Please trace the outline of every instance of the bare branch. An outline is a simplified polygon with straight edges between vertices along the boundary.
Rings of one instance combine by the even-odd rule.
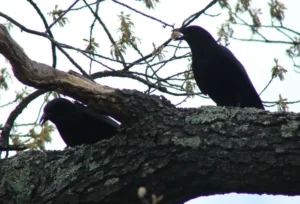
[[[47,90],[42,89],[34,92],[29,95],[17,105],[15,109],[11,112],[5,123],[5,124],[1,133],[1,138],[3,138],[5,144],[8,145],[9,143],[9,135],[14,123],[16,119],[22,112],[27,106],[29,103],[41,95],[47,92]]]
[[[39,7],[38,7],[36,3],[31,0],[27,0],[34,8],[37,12],[42,20],[45,27],[46,28],[48,28],[48,24],[46,19]],[[52,67],[54,67],[55,68],[57,64],[56,48],[54,43],[52,42],[51,41],[52,57]],[[53,34],[50,29],[46,31],[53,40],[54,38]]]
[[[114,2],[127,8],[141,15],[151,19],[160,23],[162,23],[165,28],[167,26],[172,28],[173,30],[174,26],[175,25],[171,25],[167,23],[152,16],[148,15],[133,8],[124,3],[120,2],[116,0],[111,0]]]

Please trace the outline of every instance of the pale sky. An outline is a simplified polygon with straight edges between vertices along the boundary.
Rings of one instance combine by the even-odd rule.
[[[299,74],[295,72],[290,59],[286,57],[285,50],[289,46],[276,44],[249,43],[230,40],[229,48],[244,66],[258,93],[265,87],[271,76],[271,69],[274,65],[274,58],[278,58],[280,64],[284,66],[288,71],[283,82],[275,79],[271,86],[261,95],[262,101],[273,101],[278,100],[278,95],[281,94],[290,101],[300,100],[300,95],[297,90],[300,85]],[[121,6],[108,0],[100,4],[99,14],[116,40],[118,35],[115,31],[119,25],[117,14],[123,11],[127,14],[132,13],[131,17],[135,25],[135,35],[143,41],[138,45],[143,54],[152,53],[154,43],[158,46],[170,37],[171,28],[162,29],[162,25],[140,15],[133,13]],[[182,1],[164,0],[153,10],[147,10],[142,2],[133,0],[119,0],[123,2],[130,2],[130,6],[164,21],[177,27],[189,16],[205,7],[211,0],[186,0]],[[73,11],[67,15],[69,22],[63,29],[57,25],[52,30],[56,40],[60,42],[84,49],[87,44],[81,39],[89,37],[89,28],[93,20],[92,16],[86,8],[78,13]],[[250,203],[262,204],[293,203],[300,203],[300,197],[270,196],[228,194],[223,196],[212,196],[195,199],[187,203],[192,204],[199,203],[203,204]],[[22,47],[31,59],[51,65],[52,58],[49,40],[23,32],[15,26],[11,31],[11,35]],[[20,23],[33,30],[44,31],[43,23],[35,11],[26,0],[0,0],[0,10]],[[207,14],[221,14],[213,18],[203,15],[191,24],[200,25],[210,32],[217,39],[217,29],[224,20],[225,12],[220,10],[218,4],[207,11]],[[111,78],[102,78],[96,82],[116,88],[137,89],[145,92],[147,87],[140,83],[129,79]],[[284,3],[287,7],[285,26],[299,29],[299,14],[300,2],[295,0],[285,0]],[[17,123],[27,123],[37,120],[37,107],[41,106],[42,97],[37,100],[33,101],[25,111],[17,118]],[[61,9],[65,9],[75,1],[67,0],[63,1],[55,0],[45,0],[36,2],[51,24],[51,17],[46,14],[52,10],[57,3]],[[100,26],[96,26],[94,37],[100,46],[96,53],[110,57],[109,51],[111,44]],[[162,74],[166,76],[185,70],[187,65],[187,60],[183,59],[172,63],[165,67]],[[8,102],[14,99],[14,91],[20,90],[22,86],[14,77],[9,92],[1,92],[0,105]],[[187,100],[181,107],[198,107],[202,105],[215,105],[210,99],[204,99],[200,97],[196,97]],[[58,50],[58,69],[66,71],[76,69]],[[56,131],[52,136],[52,143],[45,146],[50,150],[56,149],[61,150],[65,145]],[[255,6],[263,8],[262,12],[266,15],[261,18],[263,24],[269,24],[267,1],[253,0]],[[75,52],[68,51],[82,67],[89,68],[89,61]],[[1,111],[0,123],[4,123],[15,105],[11,105]],[[235,27],[235,35],[241,37],[250,37],[248,30]],[[127,61],[131,62],[139,58],[135,51],[129,51],[125,57]],[[175,104],[181,101],[184,97],[177,97],[163,94]],[[289,111],[300,112],[300,104],[289,105]],[[1,67],[10,67],[1,55],[0,59]],[[105,70],[101,66],[94,64],[93,71]],[[105,61],[104,62],[114,68],[122,68],[119,65]],[[277,33],[265,33],[271,38],[278,37]],[[133,69],[137,71],[143,69],[140,65]],[[28,127],[23,127],[18,131],[28,131]],[[276,107],[266,109],[270,111],[277,111]],[[172,50],[165,55],[172,55]],[[7,22],[0,18],[1,23]]]

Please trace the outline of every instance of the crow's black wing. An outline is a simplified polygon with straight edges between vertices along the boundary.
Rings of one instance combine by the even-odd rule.
[[[90,120],[91,118],[95,121],[101,121],[106,124],[114,128],[119,128],[120,125],[114,120],[109,117],[108,116],[96,113],[95,111],[90,109],[86,107],[85,106],[84,111],[83,117],[86,119]]]
[[[106,124],[112,127],[117,128],[120,126],[116,121],[109,117],[105,115],[101,114],[98,113],[84,105],[76,101],[74,104],[76,105],[78,109],[81,113],[81,114],[84,119],[96,121],[101,121]]]
[[[219,44],[220,50],[221,52],[224,57],[233,64],[238,68],[237,72],[238,71],[242,72],[243,78],[244,76],[246,80],[247,79],[252,85],[252,83],[244,67],[240,62],[228,48],[224,46],[220,45]]]
[[[228,48],[225,47],[220,45],[219,47],[220,53],[225,59],[223,59],[227,61],[226,65],[231,65],[227,67],[227,69],[230,67],[232,73],[231,77],[233,77],[230,79],[235,81],[237,86],[240,90],[240,102],[241,107],[254,107],[264,109],[261,100],[254,87],[244,67]]]

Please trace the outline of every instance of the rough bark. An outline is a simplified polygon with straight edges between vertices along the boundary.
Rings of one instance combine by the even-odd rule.
[[[0,162],[0,197],[1,203],[124,203],[139,203],[137,196],[137,190],[139,186],[146,186],[150,194],[164,195],[163,203],[179,203],[198,196],[233,192],[246,193],[258,193],[295,195],[300,194],[299,178],[300,166],[299,154],[300,146],[299,139],[300,133],[299,128],[300,114],[272,113],[250,108],[243,109],[235,108],[223,109],[219,107],[202,107],[198,109],[182,109],[176,108],[165,99],[157,96],[148,96],[136,91],[128,90],[116,90],[109,87],[102,86],[82,77],[56,70],[46,65],[30,60],[23,51],[13,40],[2,26],[0,26],[0,53],[6,57],[10,62],[15,75],[22,83],[38,88],[54,88],[58,91],[81,101],[100,111],[105,110],[123,122],[123,128],[114,138],[89,146],[83,146],[61,151],[48,151],[44,152],[32,151],[21,152],[16,156]]]

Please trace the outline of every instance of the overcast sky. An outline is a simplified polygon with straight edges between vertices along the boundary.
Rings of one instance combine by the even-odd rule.
[[[297,90],[300,85],[299,75],[293,67],[291,61],[287,58],[285,52],[287,45],[254,43],[249,43],[230,40],[229,48],[245,67],[258,93],[265,87],[271,76],[271,69],[274,65],[274,58],[278,58],[280,64],[284,66],[288,71],[283,82],[276,79],[268,89],[261,95],[262,101],[273,101],[278,100],[278,95],[281,94],[290,101],[300,100],[300,95]],[[145,55],[153,51],[152,42],[158,46],[169,38],[171,33],[171,28],[162,28],[162,25],[147,18],[131,12],[123,7],[108,0],[100,4],[99,14],[116,40],[118,35],[115,31],[119,25],[117,14],[123,11],[127,14],[131,13],[135,26],[135,35],[142,40],[138,46]],[[130,6],[142,11],[177,27],[190,15],[204,8],[211,0],[186,0],[182,1],[162,0],[154,11],[146,9],[143,3],[134,0],[119,1],[130,3]],[[53,27],[53,32],[57,41],[84,49],[87,44],[81,39],[89,37],[89,28],[93,20],[89,11],[86,9],[79,12],[72,12],[67,15],[69,22],[63,29],[58,26]],[[190,201],[189,204],[199,203],[203,204],[250,203],[262,204],[279,203],[300,203],[300,197],[270,196],[228,194],[215,196],[204,197]],[[15,26],[11,31],[12,37],[20,44],[31,59],[51,65],[52,58],[49,40],[23,32]],[[0,11],[6,14],[30,29],[44,31],[44,27],[41,20],[30,4],[24,0],[0,0]],[[202,26],[217,39],[217,29],[224,20],[226,13],[220,10],[218,5],[206,11],[210,14],[221,14],[217,17],[202,16],[192,24]],[[128,79],[110,78],[104,78],[96,81],[101,84],[117,88],[137,89],[145,92],[147,87],[140,83]],[[285,0],[284,3],[287,7],[285,26],[299,30],[299,15],[300,1],[292,0]],[[37,120],[37,107],[41,106],[42,97],[28,105],[30,106],[18,117],[17,123],[27,123]],[[45,0],[36,2],[51,23],[51,17],[46,14],[52,10],[57,3],[61,9],[66,9],[74,1]],[[99,26],[95,30],[95,37],[100,46],[96,53],[110,57],[110,42]],[[13,77],[10,87],[10,92],[1,92],[0,105],[14,99],[14,91],[19,91],[23,86]],[[181,59],[165,67],[163,74],[167,75],[171,73],[185,70],[187,65],[187,59]],[[204,99],[200,97],[196,97],[187,100],[181,107],[198,107],[202,105],[215,105],[210,99]],[[58,69],[66,71],[71,69],[76,71],[75,67],[58,51]],[[50,150],[56,149],[61,150],[65,145],[56,131],[52,136],[52,143],[46,146]],[[263,8],[262,12],[266,14],[261,19],[263,24],[269,24],[267,1],[253,0],[255,6]],[[82,67],[89,67],[89,61],[75,52],[70,52]],[[15,105],[13,105],[1,110],[0,123],[4,123],[9,113],[14,109]],[[247,29],[235,28],[235,35],[241,37],[250,37]],[[130,62],[140,58],[133,50],[126,54],[126,61]],[[175,104],[181,101],[183,97],[164,95]],[[289,105],[289,111],[299,112],[300,104]],[[6,61],[0,56],[0,67],[9,67]],[[94,64],[93,71],[103,71],[103,67]],[[271,38],[283,37],[275,33],[266,33]],[[115,68],[121,68],[120,65],[104,62]],[[28,127],[24,126],[19,130],[28,131]],[[275,112],[276,107],[266,109]],[[0,18],[1,23],[7,22]],[[137,67],[133,70],[142,69]]]

